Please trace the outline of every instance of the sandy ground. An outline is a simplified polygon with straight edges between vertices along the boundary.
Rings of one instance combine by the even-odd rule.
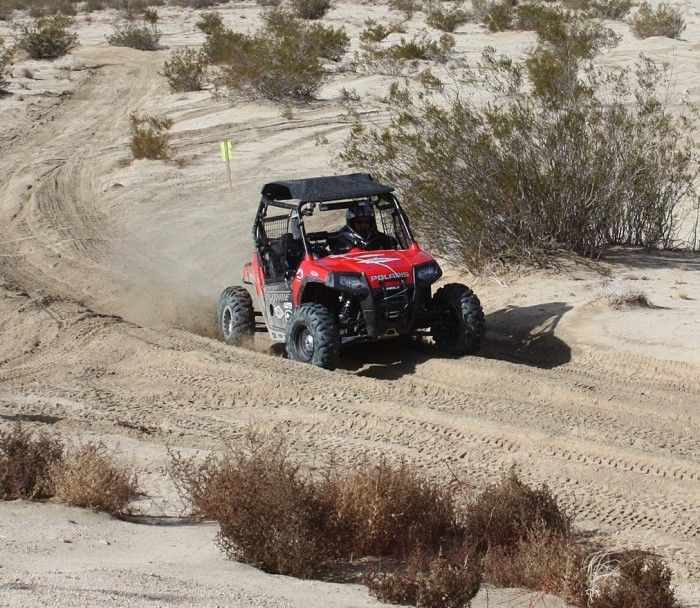
[[[82,46],[70,57],[54,62],[19,61],[10,89],[0,104],[0,422],[4,427],[18,421],[70,437],[101,436],[142,465],[148,514],[174,516],[182,509],[163,470],[165,445],[191,449],[216,449],[222,437],[239,437],[246,425],[278,425],[289,434],[295,455],[313,465],[330,452],[347,459],[364,450],[409,458],[436,480],[455,473],[474,489],[514,464],[531,483],[549,483],[575,513],[580,527],[617,545],[655,547],[673,567],[678,594],[690,606],[700,605],[700,428],[700,259],[697,254],[614,251],[601,262],[583,264],[563,261],[561,269],[473,282],[488,312],[489,333],[481,356],[460,360],[437,360],[429,350],[398,351],[391,343],[348,350],[337,373],[299,366],[282,358],[261,335],[254,350],[231,349],[213,338],[213,310],[219,290],[238,281],[239,269],[250,253],[249,231],[260,185],[271,178],[333,173],[330,157],[348,129],[338,100],[341,87],[357,88],[367,112],[374,112],[391,78],[337,70],[314,103],[293,107],[290,120],[275,103],[237,104],[212,98],[211,91],[172,95],[158,73],[168,52],[147,53],[106,47],[103,39],[119,16],[109,10],[78,21]],[[212,526],[156,526],[117,520],[56,505],[0,504],[0,605],[168,606],[375,606],[362,586],[274,577],[225,560],[214,546]],[[694,102],[700,101],[700,20],[696,3],[684,3],[689,25],[683,40],[635,40],[624,24],[610,22],[624,37],[601,61],[627,65],[641,52],[672,62],[677,77],[670,100],[686,92]],[[127,116],[134,110],[162,113],[174,118],[174,162],[129,161]],[[470,62],[487,43],[517,56],[533,41],[530,33],[487,34],[470,23],[457,31],[458,56]],[[165,46],[201,44],[194,10],[160,9]],[[653,308],[614,310],[595,299],[595,291],[611,281],[644,289]],[[325,20],[357,34],[367,16],[386,18],[386,6],[341,4]],[[483,592],[474,606],[557,605],[556,601],[521,592]],[[244,30],[255,27],[260,10],[250,2],[222,7],[226,24]],[[233,139],[235,194],[231,201],[218,155],[218,140]],[[424,17],[417,13],[408,31],[421,30]],[[328,146],[317,146],[317,136],[328,138]]]

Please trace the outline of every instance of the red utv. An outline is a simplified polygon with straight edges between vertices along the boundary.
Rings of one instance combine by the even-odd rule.
[[[432,256],[420,249],[413,237],[408,220],[390,186],[376,182],[367,174],[346,175],[274,182],[265,185],[253,226],[254,251],[252,261],[243,268],[243,282],[253,286],[271,339],[285,344],[290,358],[329,369],[335,369],[342,345],[400,335],[429,335],[446,355],[460,356],[477,352],[485,334],[485,319],[479,300],[468,287],[455,283],[447,284],[431,295],[431,287],[443,273]],[[224,290],[219,301],[218,324],[222,337],[228,344],[239,345],[251,338],[255,329],[255,315],[252,298],[245,287],[233,286]],[[373,238],[353,237],[350,229],[336,230],[359,207],[370,210]]]

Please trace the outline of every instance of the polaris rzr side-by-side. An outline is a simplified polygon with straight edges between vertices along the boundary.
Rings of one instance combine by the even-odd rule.
[[[484,314],[477,296],[466,286],[455,283],[445,285],[432,294],[432,286],[443,274],[435,259],[419,247],[392,187],[376,182],[367,174],[348,175],[273,182],[265,185],[253,225],[254,252],[251,260],[243,269],[243,282],[253,286],[271,340],[285,342],[289,358],[329,369],[335,369],[342,345],[394,336],[411,335],[431,336],[438,347],[447,354],[459,356],[477,352],[485,334]],[[232,345],[244,344],[255,332],[255,312],[251,296],[244,286],[231,286],[222,292],[218,309],[218,323],[223,340]],[[340,217],[345,225],[337,230]]]

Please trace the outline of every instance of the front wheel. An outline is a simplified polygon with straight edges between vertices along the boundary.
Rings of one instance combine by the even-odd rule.
[[[286,347],[290,359],[310,364],[330,370],[335,369],[340,352],[340,346],[341,342],[339,332],[333,316],[325,306],[317,303],[306,303],[299,306],[292,314],[287,325],[286,336]]]
[[[431,328],[433,337],[437,346],[445,353],[455,356],[461,356],[475,353],[479,351],[485,335],[485,317],[479,300],[472,290],[462,284],[452,283],[444,286],[437,290],[432,301],[432,307],[437,319]]]
[[[218,324],[220,333],[226,344],[240,346],[252,340],[255,328],[255,319],[252,299],[246,288],[239,286],[225,288],[220,297],[218,311]]]

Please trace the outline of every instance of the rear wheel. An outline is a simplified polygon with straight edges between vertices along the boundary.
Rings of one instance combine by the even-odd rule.
[[[433,298],[432,304],[433,310],[438,315],[438,319],[431,328],[433,337],[437,346],[445,353],[455,356],[459,356],[476,353],[480,348],[485,335],[485,317],[479,300],[472,290],[461,284],[452,283],[444,286],[437,290]]]
[[[338,329],[332,314],[325,306],[317,303],[306,303],[299,306],[292,314],[287,325],[286,336],[286,347],[290,358],[294,360],[307,363],[331,370],[335,369],[340,352],[340,337]]]
[[[242,345],[253,339],[255,324],[254,310],[251,296],[245,288],[238,286],[225,288],[220,297],[218,311],[218,323],[220,334],[226,343],[232,345]]]

